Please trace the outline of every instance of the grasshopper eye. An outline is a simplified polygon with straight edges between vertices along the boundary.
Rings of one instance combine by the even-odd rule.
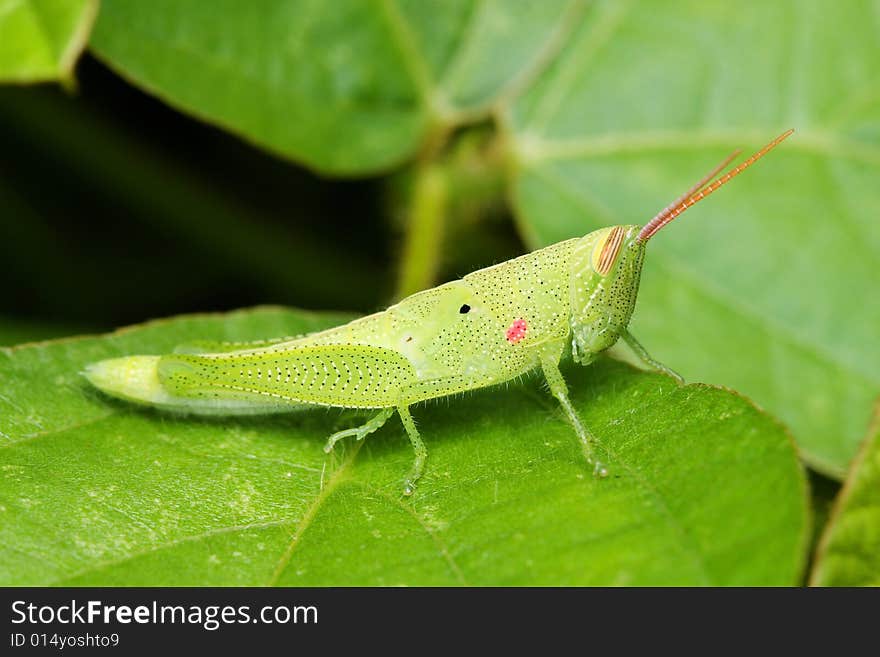
[[[603,276],[607,275],[613,266],[621,249],[626,231],[623,226],[615,226],[609,230],[605,236],[604,241],[600,239],[594,248],[592,258],[592,264],[594,271]]]
[[[467,314],[471,309],[471,308],[468,304],[464,304],[459,308],[459,313],[463,314]]]

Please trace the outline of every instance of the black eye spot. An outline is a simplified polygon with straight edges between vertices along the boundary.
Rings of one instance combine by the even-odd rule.
[[[459,311],[461,314],[465,314],[469,312],[471,308],[468,304],[464,304],[460,307]]]

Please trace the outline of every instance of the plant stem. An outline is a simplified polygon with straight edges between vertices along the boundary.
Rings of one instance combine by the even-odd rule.
[[[395,297],[399,299],[432,286],[435,280],[439,266],[445,227],[445,216],[448,205],[448,181],[446,172],[440,164],[426,163],[420,166],[416,173],[405,224],[406,229]]]

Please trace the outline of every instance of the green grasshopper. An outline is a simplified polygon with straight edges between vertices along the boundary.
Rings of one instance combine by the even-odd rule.
[[[320,406],[373,409],[377,412],[362,425],[331,434],[324,450],[329,453],[337,441],[349,436],[362,440],[398,412],[416,455],[403,492],[410,496],[424,469],[427,451],[411,415],[410,406],[423,401],[506,382],[539,368],[571,423],[595,476],[606,477],[607,468],[594,457],[594,439],[573,408],[558,364],[569,347],[576,362],[586,365],[622,338],[647,367],[683,379],[650,356],[627,328],[636,300],[647,242],[664,226],[744,170],[792,133],[790,129],[723,176],[716,178],[739,152],[734,152],[694,186],[644,225],[620,225],[596,230],[581,238],[569,239],[406,298],[387,309],[340,326],[305,336],[255,343],[200,343],[163,356],[132,356],[105,360],[89,365],[84,373],[93,385],[111,396],[156,407],[198,413],[238,413]]]

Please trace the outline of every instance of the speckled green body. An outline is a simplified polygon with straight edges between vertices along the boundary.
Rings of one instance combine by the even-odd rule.
[[[413,295],[383,311],[331,329],[301,337],[261,344],[205,346],[206,353],[178,353],[161,356],[132,356],[92,364],[85,375],[103,392],[132,401],[192,412],[237,413],[316,405],[384,410],[364,426],[334,435],[328,446],[344,435],[362,437],[380,426],[397,409],[423,462],[424,450],[407,407],[421,401],[502,383],[541,367],[553,392],[570,416],[589,456],[589,436],[570,404],[558,364],[567,348],[578,362],[587,364],[624,334],[635,305],[645,244],[636,238],[639,226],[617,226],[593,232],[469,274],[461,279]],[[408,489],[420,473],[420,469],[411,477]]]
[[[561,352],[561,344],[571,342],[577,358],[586,363],[617,340],[633,310],[642,258],[620,258],[625,270],[614,276],[600,276],[589,263],[607,228],[578,239],[567,240],[411,296],[381,312],[318,333],[247,352],[238,351],[214,355],[171,355],[159,360],[159,380],[176,397],[244,400],[251,397],[344,407],[381,408],[413,403],[508,381],[538,367],[546,351]],[[507,331],[519,319],[526,325],[522,339],[508,340]]]

